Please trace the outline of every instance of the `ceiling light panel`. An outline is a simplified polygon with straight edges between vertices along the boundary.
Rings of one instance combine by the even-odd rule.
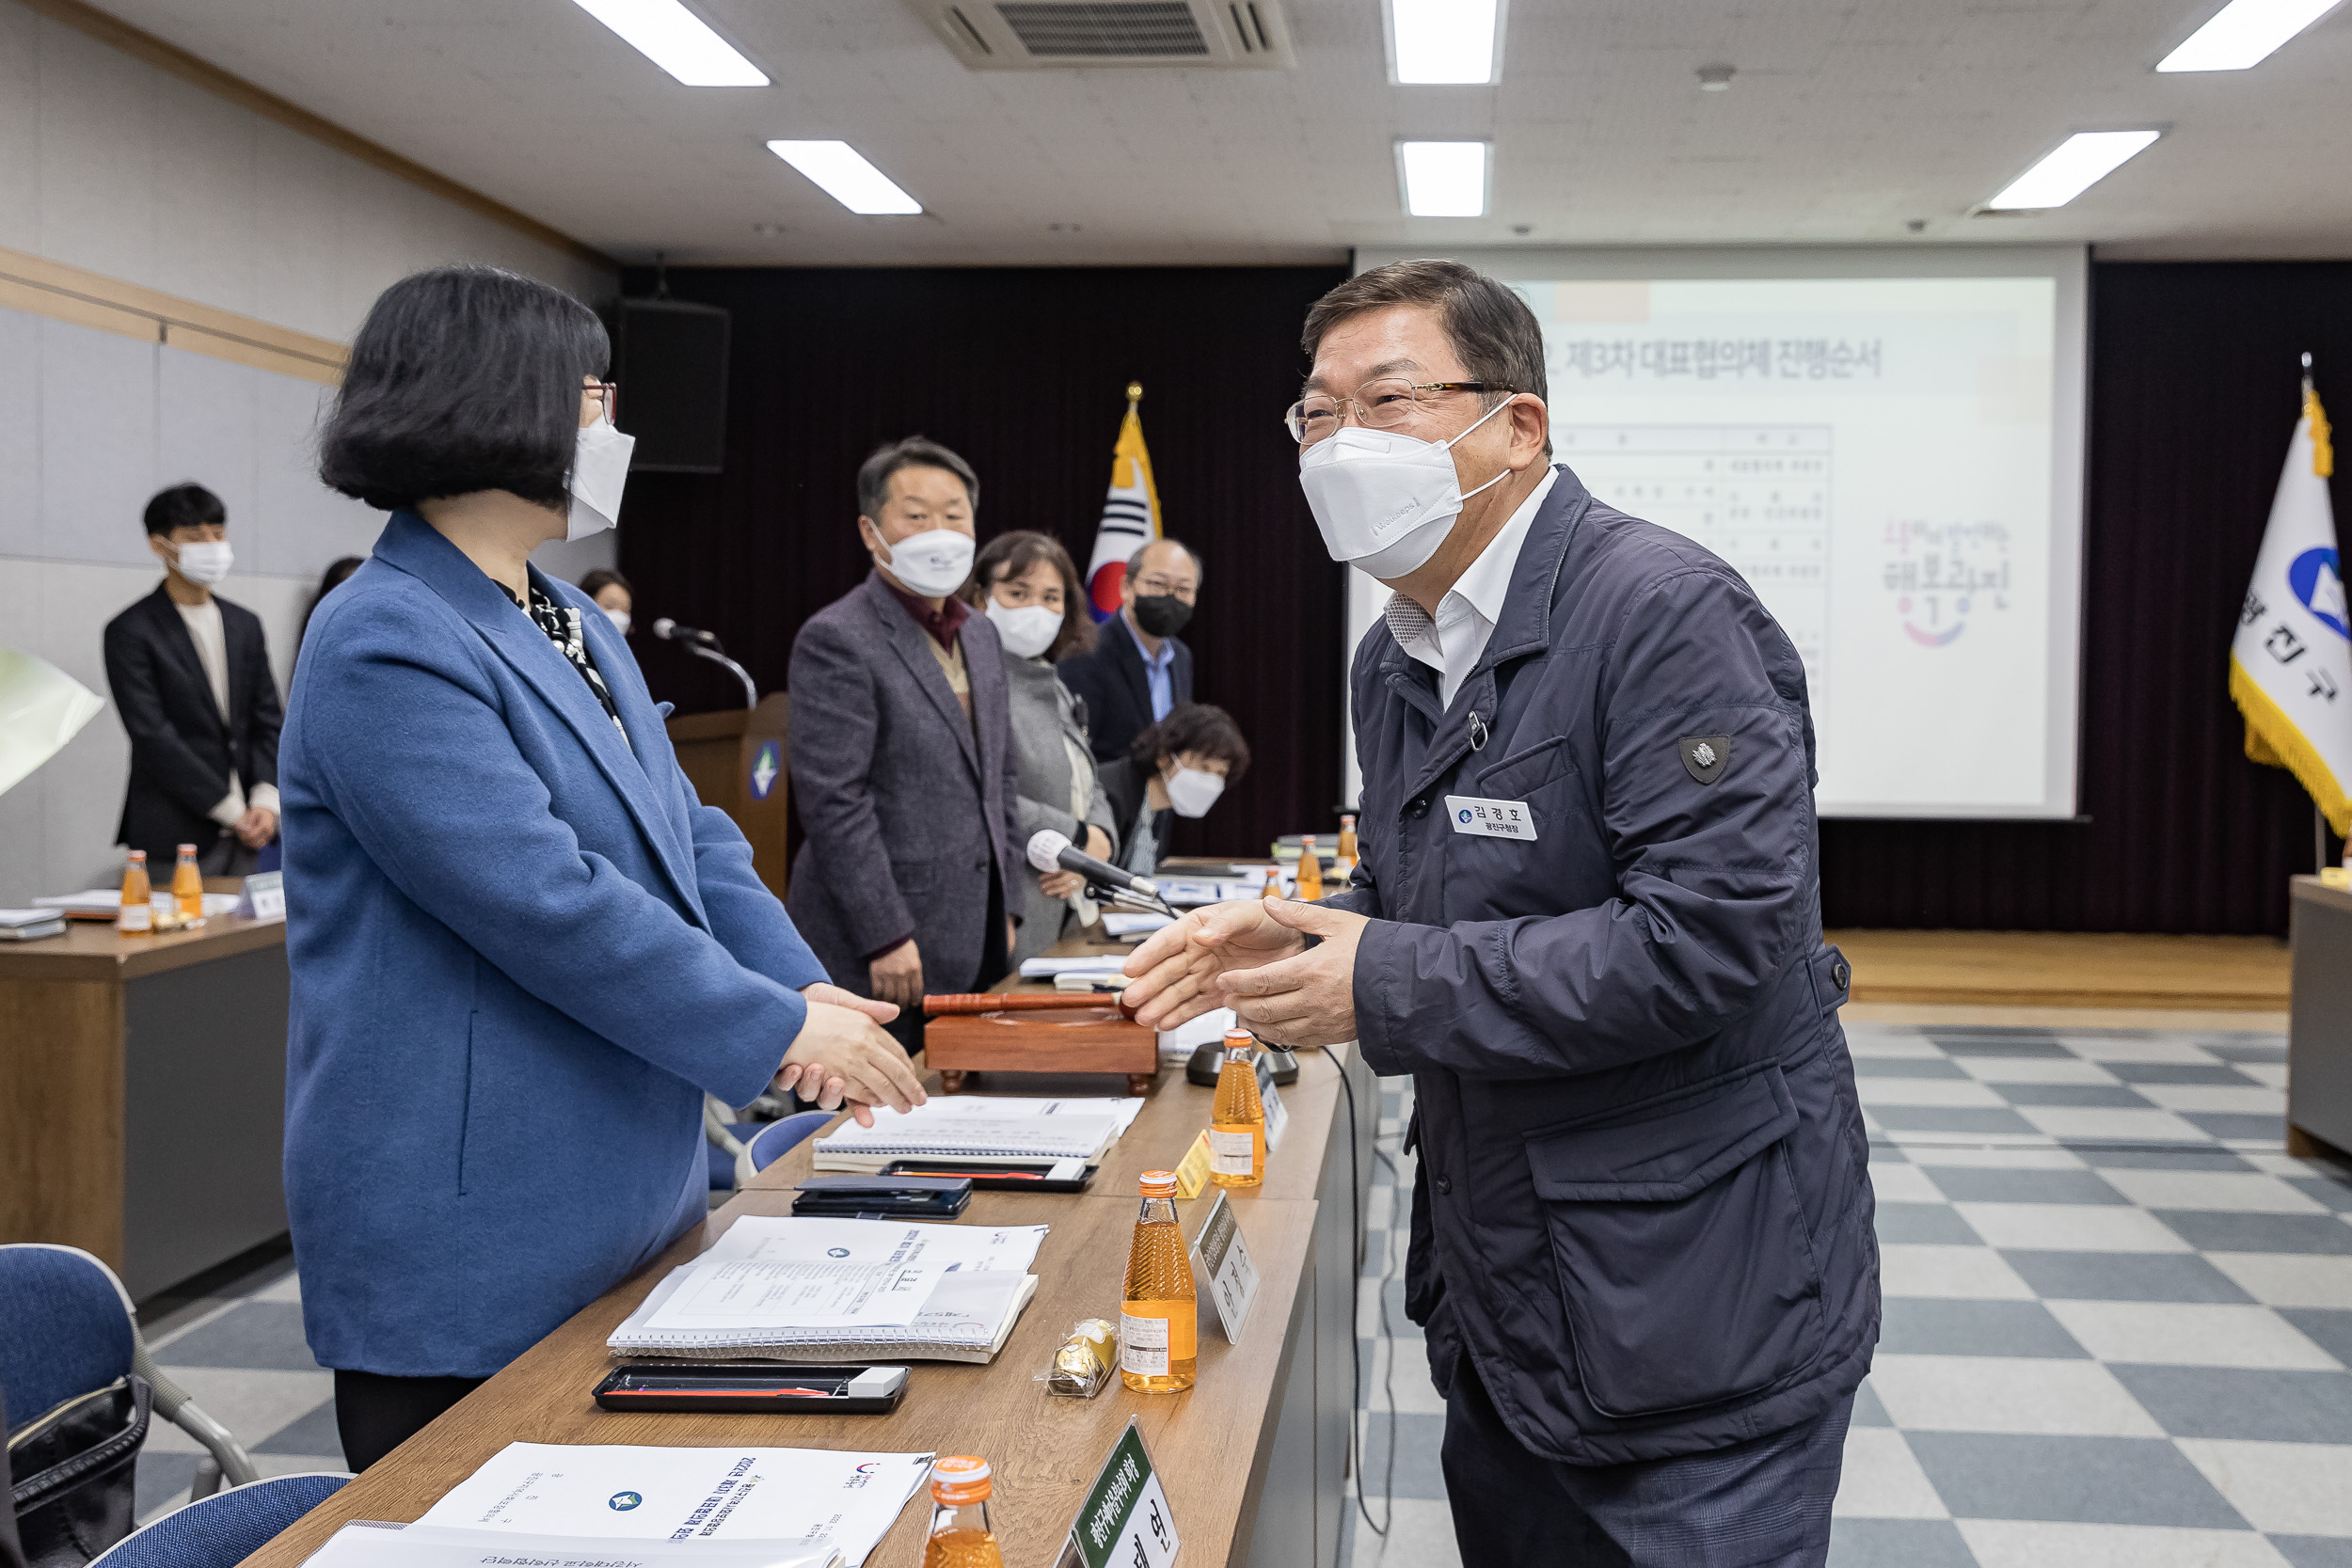
[[[921,205],[847,143],[839,140],[769,140],[766,145],[773,152],[853,213],[864,214],[918,214],[924,211]]]
[[[1403,141],[1397,147],[1406,213],[1418,217],[1476,217],[1486,215],[1490,144],[1485,141]]]
[[[1504,16],[1502,0],[1383,0],[1392,82],[1407,85],[1485,85],[1500,81]]]
[[[2161,133],[2153,129],[2077,133],[2030,167],[1985,205],[1990,210],[2026,210],[2061,207],[2157,139]]]
[[[2336,6],[2340,0],[2233,0],[2156,66],[2158,72],[2178,72],[2246,70],[2257,64]]]
[[[692,87],[768,87],[770,78],[677,0],[575,0],[576,4],[682,84]]]

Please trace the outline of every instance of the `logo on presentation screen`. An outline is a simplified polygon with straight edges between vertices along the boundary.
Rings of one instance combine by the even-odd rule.
[[[624,1491],[612,1495],[608,1500],[608,1506],[614,1511],[626,1512],[638,1508],[644,1501],[641,1494],[633,1491]]]
[[[781,770],[779,750],[774,740],[763,744],[756,753],[751,770],[751,782],[754,800],[767,800]]]
[[[2302,552],[2288,565],[2287,578],[2291,590],[2312,616],[2342,637],[2352,638],[2352,618],[2347,616],[2347,599],[2341,575],[2341,563],[2338,550],[2321,546]]]
[[[1886,525],[1883,542],[1886,548],[1883,582],[1906,637],[1920,647],[1940,648],[1952,644],[1973,622],[1992,622],[2006,615],[2011,605],[2010,543],[2007,525],[1995,522],[1951,524],[1902,519]]]

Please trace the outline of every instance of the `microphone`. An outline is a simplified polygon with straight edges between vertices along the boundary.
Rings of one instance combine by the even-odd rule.
[[[710,631],[684,626],[666,616],[654,620],[649,628],[656,638],[679,643],[693,656],[723,666],[734,674],[741,684],[747,707],[758,707],[759,698],[754,679],[741,665],[724,655],[720,639]]]
[[[1027,842],[1026,856],[1030,865],[1041,872],[1068,871],[1079,874],[1090,881],[1131,892],[1156,901],[1160,890],[1151,879],[1140,877],[1098,859],[1073,847],[1067,836],[1052,830],[1041,830]]]
[[[650,629],[657,638],[702,645],[715,649],[721,646],[719,638],[712,632],[681,625],[668,617],[661,617],[652,622]]]

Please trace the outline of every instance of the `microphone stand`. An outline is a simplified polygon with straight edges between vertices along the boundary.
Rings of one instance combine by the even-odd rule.
[[[759,701],[755,682],[746,670],[739,663],[719,651],[697,641],[676,639],[694,656],[721,665],[732,673],[740,682],[744,691],[747,707],[755,708]]]

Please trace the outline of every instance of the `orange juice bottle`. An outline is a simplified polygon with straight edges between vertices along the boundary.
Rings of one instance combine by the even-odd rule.
[[[1280,869],[1279,863],[1266,867],[1262,891],[1262,899],[1282,897]]]
[[[131,849],[121,883],[120,902],[116,925],[119,933],[125,935],[151,934],[153,928],[151,893],[144,850]]]
[[[1173,1208],[1177,1179],[1171,1170],[1143,1172],[1140,1179],[1141,1205],[1132,1239],[1120,1323],[1120,1374],[1124,1387],[1136,1392],[1171,1393],[1190,1387],[1196,1379],[1198,1360],[1198,1322],[1195,1286],[1186,1245]]]
[[[178,847],[176,863],[171,888],[179,915],[183,920],[193,921],[203,917],[201,873],[198,865],[196,845],[181,843]]]
[[[1003,1568],[1003,1556],[988,1514],[988,1500],[992,1493],[992,1470],[987,1461],[976,1455],[939,1455],[930,1470],[930,1489],[934,1508],[922,1568]]]
[[[1323,881],[1320,856],[1315,835],[1302,836],[1300,858],[1297,870],[1295,898],[1302,900],[1314,900],[1323,897]]]
[[[1346,883],[1359,859],[1355,815],[1343,814],[1341,818],[1342,825],[1335,854],[1334,876],[1343,885]]]
[[[1224,1058],[1217,1082],[1209,1138],[1211,1161],[1209,1181],[1229,1188],[1254,1187],[1263,1183],[1265,1163],[1265,1114],[1257,1080],[1255,1037],[1248,1030],[1235,1029],[1224,1033]]]

